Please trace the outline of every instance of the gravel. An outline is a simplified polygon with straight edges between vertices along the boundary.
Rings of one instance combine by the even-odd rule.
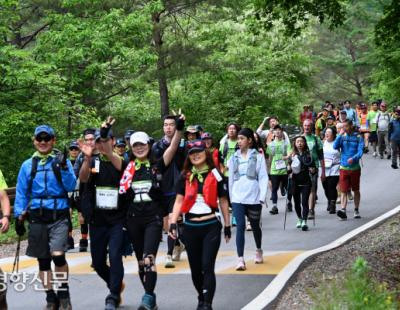
[[[361,256],[366,259],[371,271],[370,274],[373,278],[382,283],[386,282],[390,290],[399,289],[400,277],[400,213],[377,227],[361,235],[355,239],[338,248],[319,255],[306,261],[300,271],[296,274],[273,307],[275,309],[288,309],[292,310],[297,309],[309,309],[315,306],[311,295],[319,288],[335,278],[341,279],[351,267],[357,257]]]

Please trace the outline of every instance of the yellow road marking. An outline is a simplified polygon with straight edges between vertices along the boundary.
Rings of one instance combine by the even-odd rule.
[[[276,254],[274,255],[264,256],[264,264],[255,264],[253,260],[246,261],[246,266],[248,268],[244,271],[236,271],[234,267],[228,268],[217,273],[220,274],[226,274],[249,275],[275,275],[279,273],[291,260],[303,251],[291,251],[291,252]]]

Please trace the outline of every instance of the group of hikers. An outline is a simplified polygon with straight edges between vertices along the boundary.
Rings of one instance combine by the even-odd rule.
[[[397,169],[400,143],[400,106],[389,113],[384,101],[373,102],[369,110],[366,103],[360,103],[354,110],[348,100],[336,108],[328,101],[317,115],[306,105],[300,116],[302,132],[291,140],[277,117],[266,117],[256,131],[233,122],[226,125],[226,134],[218,143],[211,134],[198,125],[185,126],[185,116],[180,112],[163,118],[163,137],[157,142],[143,131],[127,130],[124,138],[116,139],[111,128],[116,120],[110,117],[98,128],[86,128],[79,140],[71,142],[68,153],[55,150],[56,134],[52,127],[42,124],[35,129],[33,142],[36,152],[22,164],[17,181],[14,213],[16,234],[23,237],[26,232],[25,221],[29,221],[27,255],[37,258],[40,278],[46,291],[46,309],[72,309],[68,277],[61,278],[56,289],[50,280],[62,273],[68,275],[67,250],[73,248],[71,210],[78,209],[81,232],[79,251],[86,251],[90,247],[93,269],[106,284],[109,292],[105,299],[105,310],[116,309],[121,303],[121,296],[125,287],[123,257],[133,249],[138,265],[138,272],[144,291],[139,310],[157,309],[155,289],[157,280],[156,257],[164,232],[168,234],[165,268],[174,268],[183,251],[187,253],[193,284],[198,294],[197,309],[211,309],[216,287],[215,265],[222,238],[227,242],[232,238],[231,225],[236,227],[237,271],[247,270],[244,256],[245,230],[252,230],[255,242],[254,263],[263,264],[261,214],[270,199],[272,206],[269,211],[273,215],[279,214],[278,193],[286,197],[285,211],[292,212],[294,207],[298,220],[295,226],[301,231],[309,230],[308,221],[314,219],[318,182],[320,177],[327,201],[327,211],[346,221],[348,200],[354,198],[354,219],[360,218],[360,182],[362,157],[372,145],[373,155],[392,159],[392,168]],[[0,172],[0,198],[2,210],[1,231],[7,232],[11,215],[4,178]],[[55,267],[54,274],[51,268],[52,261]]]

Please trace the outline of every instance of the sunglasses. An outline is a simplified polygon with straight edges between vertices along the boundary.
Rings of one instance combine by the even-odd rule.
[[[48,135],[44,136],[39,136],[35,137],[35,140],[38,142],[43,142],[41,141],[47,142],[51,141],[53,138],[52,136]]]
[[[73,147],[68,149],[71,151],[79,151],[79,148]]]
[[[198,140],[190,142],[187,144],[187,148],[190,150],[191,148],[198,147],[203,147],[204,149],[205,145],[204,142],[201,140]]]

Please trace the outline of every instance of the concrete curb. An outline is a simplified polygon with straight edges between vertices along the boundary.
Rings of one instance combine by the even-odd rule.
[[[360,234],[376,226],[384,221],[400,212],[400,205],[388,212],[387,212],[373,220],[353,230],[329,244],[316,249],[307,251],[299,255],[290,262],[258,296],[241,309],[246,310],[253,310],[264,309],[264,308],[272,305],[293,276],[305,261],[311,257],[316,255],[336,248],[346,243]]]

